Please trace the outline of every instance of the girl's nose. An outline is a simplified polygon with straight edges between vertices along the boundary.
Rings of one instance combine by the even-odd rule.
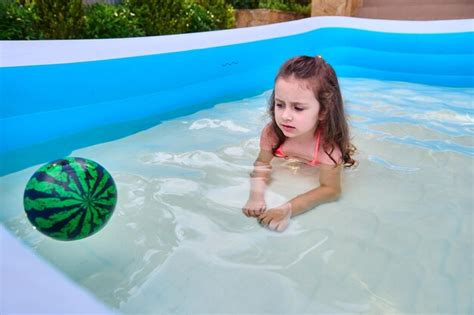
[[[289,109],[285,109],[282,114],[282,116],[283,120],[287,121],[291,121],[292,119],[292,115],[290,110]]]

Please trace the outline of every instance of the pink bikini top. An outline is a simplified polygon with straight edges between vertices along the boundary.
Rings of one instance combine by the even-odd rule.
[[[312,166],[319,164],[321,164],[321,163],[318,159],[318,154],[320,143],[320,137],[321,133],[319,128],[316,134],[316,144],[314,150],[313,156],[313,160],[309,161],[304,161],[308,164]],[[283,144],[282,143],[275,151],[275,156],[287,159],[290,158],[282,152],[282,148],[281,148]]]

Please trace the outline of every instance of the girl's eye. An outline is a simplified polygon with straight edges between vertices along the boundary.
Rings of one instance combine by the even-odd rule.
[[[275,106],[279,108],[282,108],[283,106],[284,105],[280,103],[276,103]]]
[[[300,107],[295,107],[295,110],[298,111],[302,111],[305,109]]]

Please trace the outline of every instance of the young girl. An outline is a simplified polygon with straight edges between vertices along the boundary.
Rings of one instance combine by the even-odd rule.
[[[272,121],[262,131],[260,141],[260,152],[254,164],[254,169],[251,175],[251,186],[249,199],[243,209],[244,214],[249,217],[256,217],[260,224],[272,230],[283,231],[288,225],[291,217],[302,213],[320,204],[336,200],[341,192],[341,167],[351,167],[356,162],[351,158],[356,148],[350,143],[348,127],[344,111],[342,98],[336,74],[332,67],[320,56],[314,57],[300,56],[291,59],[284,63],[276,76],[274,90],[270,98],[269,111]],[[272,157],[296,159],[304,163],[320,167],[319,178],[320,186],[298,196],[275,208],[267,209],[264,197],[266,186],[270,181]]]

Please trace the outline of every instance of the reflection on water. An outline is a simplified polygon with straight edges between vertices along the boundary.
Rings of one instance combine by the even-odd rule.
[[[350,119],[353,140],[358,149],[359,168],[344,171],[343,197],[337,202],[323,205],[293,219],[287,231],[281,234],[262,229],[255,219],[246,218],[240,210],[248,195],[248,174],[258,151],[259,133],[266,121],[265,108],[269,92],[236,102],[220,104],[212,109],[170,121],[123,139],[79,150],[71,154],[96,160],[111,172],[118,186],[119,198],[115,214],[103,230],[90,238],[74,242],[60,242],[48,239],[31,228],[22,211],[22,195],[25,184],[37,166],[0,178],[4,210],[0,215],[2,222],[14,233],[75,281],[87,288],[109,305],[124,313],[317,313],[341,312],[374,314],[387,313],[472,313],[474,309],[471,294],[474,290],[472,277],[473,255],[473,139],[474,127],[473,90],[431,87],[413,84],[356,79],[342,79],[341,83]],[[277,159],[274,164],[273,180],[267,194],[267,205],[274,206],[318,185],[318,168]]]

